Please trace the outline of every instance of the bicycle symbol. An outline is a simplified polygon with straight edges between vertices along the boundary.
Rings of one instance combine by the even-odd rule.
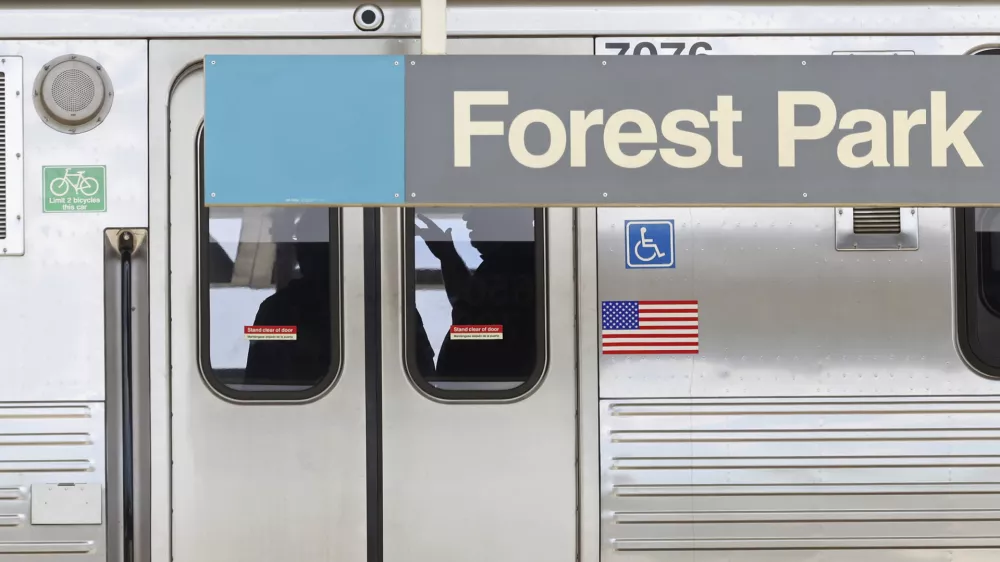
[[[50,193],[54,196],[61,197],[66,195],[71,187],[75,193],[90,197],[96,195],[100,188],[99,182],[93,178],[84,177],[85,172],[81,171],[70,174],[68,167],[64,172],[63,177],[54,178],[50,183],[48,187]]]
[[[661,252],[657,244],[650,239],[646,238],[647,227],[640,227],[640,240],[635,245],[633,249],[634,255],[641,261],[648,262],[656,258],[661,258],[667,255],[665,253]],[[643,257],[643,253],[639,251],[639,247],[653,249],[653,253],[649,254],[648,257]]]

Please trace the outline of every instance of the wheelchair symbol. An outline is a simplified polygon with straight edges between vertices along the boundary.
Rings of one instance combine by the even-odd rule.
[[[626,221],[626,233],[627,243],[626,268],[674,268],[674,225],[673,220],[656,220],[654,221]]]
[[[634,245],[634,255],[641,261],[648,262],[658,257],[663,257],[667,254],[661,252],[657,244],[646,237],[647,227],[640,227],[640,240]],[[648,254],[648,257],[643,257],[644,252],[640,252],[640,247],[652,249],[654,253]]]

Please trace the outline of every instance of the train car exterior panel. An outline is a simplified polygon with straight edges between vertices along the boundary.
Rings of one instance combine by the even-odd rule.
[[[953,210],[928,208],[896,210],[899,234],[870,235],[854,233],[853,209],[693,209],[598,209],[599,300],[647,303],[684,302],[694,312],[662,317],[683,324],[691,340],[669,339],[689,354],[617,355],[607,342],[600,360],[602,560],[631,560],[637,556],[689,554],[711,560],[799,559],[807,552],[833,560],[848,559],[861,549],[869,559],[950,559],[987,560],[1000,539],[993,529],[998,513],[993,508],[998,488],[996,382],[970,369],[957,346]],[[596,39],[597,54],[635,53],[637,45],[700,45],[714,54],[967,54],[996,42],[996,37],[666,37]],[[669,267],[653,268],[636,262],[637,256],[655,261],[628,221],[653,227],[668,221]],[[655,328],[658,308],[642,321]]]

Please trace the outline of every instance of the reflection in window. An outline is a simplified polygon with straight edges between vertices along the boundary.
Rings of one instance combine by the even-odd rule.
[[[332,210],[295,207],[202,207],[201,227],[202,368],[210,384],[222,393],[235,398],[261,399],[278,392],[282,399],[300,399],[320,393],[331,382],[339,363],[339,337],[336,331],[339,314],[339,260],[336,241],[338,213]]]
[[[411,277],[409,299],[408,365],[411,374],[428,392],[442,397],[485,396],[500,398],[514,397],[528,391],[540,375],[544,361],[543,337],[542,212],[527,208],[505,209],[490,208],[464,209],[448,208],[408,210]]]
[[[958,287],[959,301],[959,342],[966,359],[985,374],[992,376],[1000,376],[1000,209],[975,209],[956,209],[959,279]]]

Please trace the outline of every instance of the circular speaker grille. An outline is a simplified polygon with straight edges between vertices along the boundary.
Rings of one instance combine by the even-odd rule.
[[[75,113],[85,109],[94,102],[95,83],[86,73],[77,69],[62,70],[53,80],[50,93],[55,104],[65,111]]]
[[[66,55],[53,60],[44,66],[35,81],[34,98],[36,109],[43,120],[52,128],[67,133],[80,133],[92,129],[100,124],[110,111],[113,93],[110,82],[101,65],[89,58],[78,55]]]

